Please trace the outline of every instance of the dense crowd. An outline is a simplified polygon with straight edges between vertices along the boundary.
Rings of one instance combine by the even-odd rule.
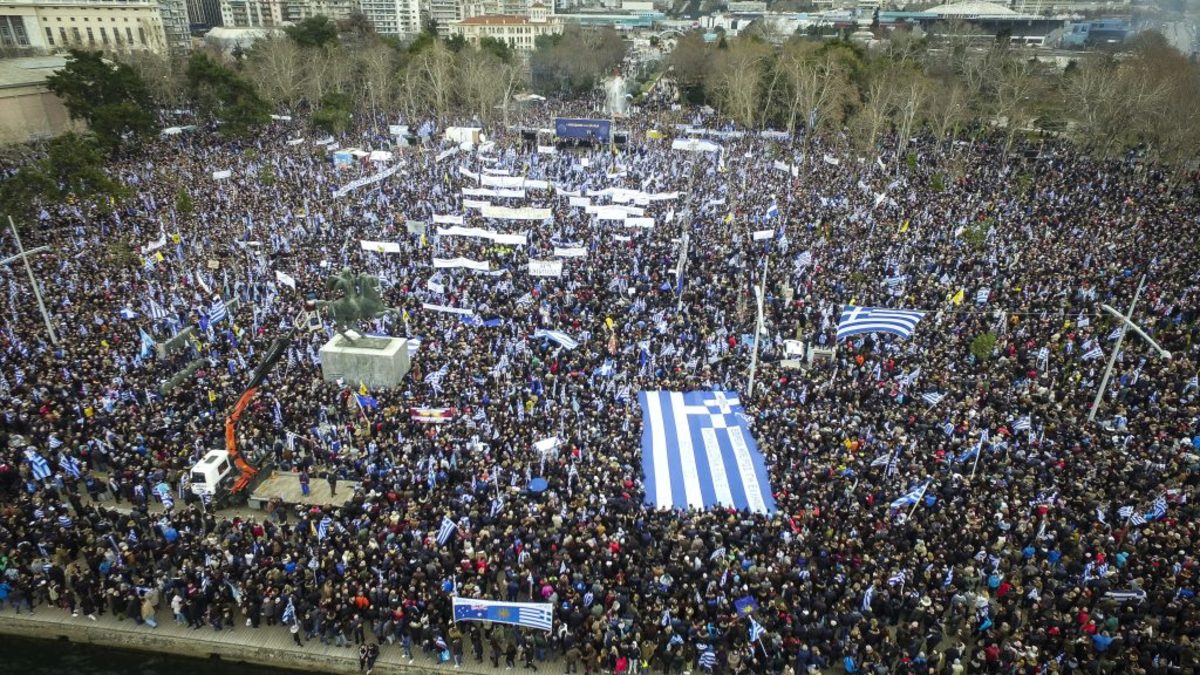
[[[715,134],[721,152],[686,152],[650,136],[719,124],[691,110],[633,117],[628,146],[546,154],[510,130],[496,130],[496,147],[452,153],[444,141],[398,151],[399,174],[336,198],[332,191],[383,166],[334,167],[326,149],[289,122],[242,142],[202,131],[165,138],[109,167],[132,191],[111,213],[90,204],[49,205],[25,227],[24,245],[51,247],[32,261],[61,343],[51,345],[21,268],[4,272],[0,538],[5,608],[61,607],[84,620],[107,613],[154,625],[166,613],[196,629],[291,630],[297,644],[380,645],[408,656],[576,672],[1193,672],[1198,663],[1196,486],[1200,480],[1200,248],[1200,213],[1194,181],[1127,161],[1098,163],[1043,142],[1006,155],[982,132],[975,141],[913,140],[906,155],[872,154],[812,139]],[[239,518],[196,500],[182,483],[192,462],[223,443],[223,420],[270,342],[305,319],[305,298],[323,296],[325,278],[344,268],[378,276],[392,314],[368,322],[363,331],[419,339],[402,387],[368,391],[376,406],[359,404],[359,382],[323,383],[317,354],[332,328],[301,331],[241,421],[238,443],[254,463],[360,485],[344,507],[272,506],[262,518]],[[645,507],[637,391],[719,389],[739,391],[768,467],[776,513],[658,511]],[[548,222],[485,221],[462,197],[488,171],[549,181],[553,187],[491,202],[553,208]],[[451,621],[451,595],[554,604],[553,632]],[[680,195],[644,205],[654,228],[626,228],[571,206],[567,195],[612,187]],[[861,334],[838,343],[835,329],[845,304],[927,310],[911,338]],[[1165,360],[1132,332],[1124,338],[1094,424],[1086,420],[1119,331],[1100,304],[1125,309],[1146,277],[1132,318],[1173,357]],[[530,234],[527,247],[410,228],[444,214],[465,216],[465,225]],[[553,258],[555,245],[586,248],[557,278],[530,277],[526,261]],[[144,353],[139,330],[161,342],[188,325],[197,338],[166,359]],[[759,283],[767,296],[755,392],[746,392]],[[799,370],[784,366],[785,339],[837,350]],[[432,257],[484,260],[499,274],[432,269]],[[454,408],[453,422],[432,425],[410,418],[411,406]],[[423,304],[470,309],[501,324],[476,326]],[[580,343],[574,350],[530,336],[539,327],[565,332]],[[758,604],[756,641],[733,602],[749,596]],[[556,434],[565,441],[557,453],[539,456],[532,443]],[[398,242],[399,254],[363,251],[358,240]],[[893,509],[892,501],[929,480],[917,503]],[[366,134],[336,140],[369,149],[387,140]],[[215,293],[232,308],[224,322],[209,317]],[[45,459],[54,476],[38,480],[28,450]],[[528,111],[528,125],[546,127],[555,110]],[[675,275],[684,230],[689,238],[681,285]],[[144,258],[129,253],[164,236],[166,245]],[[436,536],[445,517],[458,527],[444,544]],[[195,371],[164,392],[161,385],[190,365]],[[528,491],[531,477],[547,478],[546,493]]]

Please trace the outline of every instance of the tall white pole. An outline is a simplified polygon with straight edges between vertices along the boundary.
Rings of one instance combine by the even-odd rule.
[[[1117,356],[1120,352],[1126,331],[1122,330],[1119,335],[1102,378],[1099,389],[1091,407],[1088,418],[1089,423],[1093,422],[1104,397]],[[1144,287],[1145,281],[1145,275],[1143,274],[1126,315],[1131,318],[1137,302]]]
[[[51,344],[57,346],[59,343],[43,300],[38,283],[28,259],[28,254],[24,249],[17,229],[11,216],[7,217],[18,251],[18,255],[22,260],[32,285],[39,309],[45,324]]]
[[[756,294],[757,314],[752,356],[748,378],[749,382],[747,396],[751,399],[754,394],[759,345],[764,322],[764,304],[765,282],[767,278],[769,263],[769,250],[764,261],[764,268],[760,286],[755,289]]]

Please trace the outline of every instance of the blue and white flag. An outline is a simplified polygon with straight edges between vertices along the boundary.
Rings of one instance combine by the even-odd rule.
[[[780,214],[777,203],[774,200],[771,205],[767,209],[765,214],[766,218],[770,219],[777,218]]]
[[[44,480],[48,478],[52,475],[52,471],[46,459],[39,454],[32,448],[26,448],[25,453],[26,460],[29,462],[35,480]]]
[[[317,530],[317,535],[318,541],[321,541],[327,537],[329,528],[332,522],[331,517],[326,516],[318,523]]]
[[[914,505],[919,502],[924,495],[927,489],[931,479],[926,479],[924,482],[914,487],[890,504],[891,508],[896,509]]]
[[[757,622],[753,617],[750,618],[749,633],[749,639],[752,643],[757,642],[761,639],[762,635],[766,632],[762,625]]]
[[[775,505],[764,461],[749,430],[748,421],[736,393],[728,391],[701,391],[691,392],[643,391],[637,395],[643,412],[642,461],[646,485],[645,503],[655,508],[699,509],[731,506],[759,513],[774,513]]]
[[[455,597],[453,601],[454,622],[467,621],[483,621],[528,627],[551,632],[553,625],[553,605],[547,603],[503,602],[469,598]]]
[[[838,323],[837,337],[839,341],[853,335],[865,333],[888,333],[904,338],[911,336],[917,324],[924,315],[924,312],[912,310],[902,310],[873,307],[861,307],[846,305]]]
[[[486,319],[476,314],[466,315],[460,314],[459,317],[464,324],[473,327],[483,327],[488,328],[501,326],[504,321],[500,318],[492,318]]]
[[[1100,345],[1098,344],[1091,349],[1083,354],[1081,358],[1085,361],[1090,360],[1099,359],[1103,357],[1103,351]]]
[[[947,394],[936,392],[928,392],[923,394],[922,395],[922,399],[931,406],[936,406]]]
[[[1027,415],[1016,419],[1013,423],[1013,431],[1027,431],[1031,430],[1031,418]]]
[[[160,321],[168,318],[168,312],[154,299],[150,297],[147,314],[152,321]]]
[[[1130,505],[1131,506],[1124,506],[1118,509],[1118,515],[1122,518],[1129,518],[1134,514],[1135,507]]]
[[[154,355],[156,348],[156,344],[152,336],[149,335],[144,329],[139,327],[139,333],[141,349],[140,350],[139,356],[144,359],[148,358]]]
[[[990,295],[990,288],[985,287],[978,290],[976,296],[976,303],[982,305],[987,303]]]
[[[555,330],[539,329],[531,336],[535,339],[547,339],[556,343],[569,350],[578,347],[579,343],[564,332]]]
[[[282,617],[282,621],[284,625],[294,623],[296,618],[295,613],[295,609],[293,599],[289,596],[288,602],[284,610]]]
[[[442,523],[436,536],[436,540],[439,546],[445,546],[451,537],[457,529],[456,523],[447,516],[443,516]]]
[[[215,296],[213,300],[210,310],[208,314],[210,323],[215,324],[220,322],[228,317],[228,312],[223,299],[219,296]]]
[[[441,382],[448,372],[449,368],[449,364],[447,363],[437,370],[428,374],[425,379],[425,383],[435,388],[440,387]]]
[[[69,475],[73,478],[78,479],[81,477],[81,468],[79,460],[69,455],[64,455],[60,456],[59,466]]]
[[[907,573],[905,570],[901,570],[901,571],[894,575],[890,577],[887,581],[889,586],[894,586],[904,584],[907,578]]]
[[[863,612],[870,612],[875,588],[874,584],[871,584],[864,594],[861,607]]]
[[[1164,495],[1159,495],[1152,504],[1151,511],[1146,514],[1147,520],[1156,520],[1166,515],[1167,511],[1167,503]]]
[[[717,658],[714,650],[710,647],[705,649],[700,653],[698,662],[700,667],[706,671],[712,672],[717,664]]]

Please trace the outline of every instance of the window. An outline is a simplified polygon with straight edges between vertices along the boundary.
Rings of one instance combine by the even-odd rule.
[[[106,28],[101,27],[99,30],[102,44],[106,46],[109,44],[108,36]]]
[[[55,45],[52,28],[47,27],[45,30],[46,33],[47,43],[51,46]]]
[[[133,43],[133,37],[131,29],[132,28],[126,27],[126,30],[127,42],[132,45]]]
[[[62,44],[66,45],[69,41],[68,40],[66,29],[60,26],[59,31]]]
[[[144,28],[140,27],[138,28],[140,43],[143,45],[147,45],[146,40]]]
[[[73,43],[78,44],[82,42],[79,29],[74,27],[71,29],[72,33],[72,38]]]

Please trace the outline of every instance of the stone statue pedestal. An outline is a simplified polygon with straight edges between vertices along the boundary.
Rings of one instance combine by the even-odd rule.
[[[331,382],[342,378],[346,386],[356,387],[363,382],[371,389],[397,387],[410,368],[407,340],[403,338],[383,337],[364,337],[351,341],[339,333],[319,349],[323,381]]]

